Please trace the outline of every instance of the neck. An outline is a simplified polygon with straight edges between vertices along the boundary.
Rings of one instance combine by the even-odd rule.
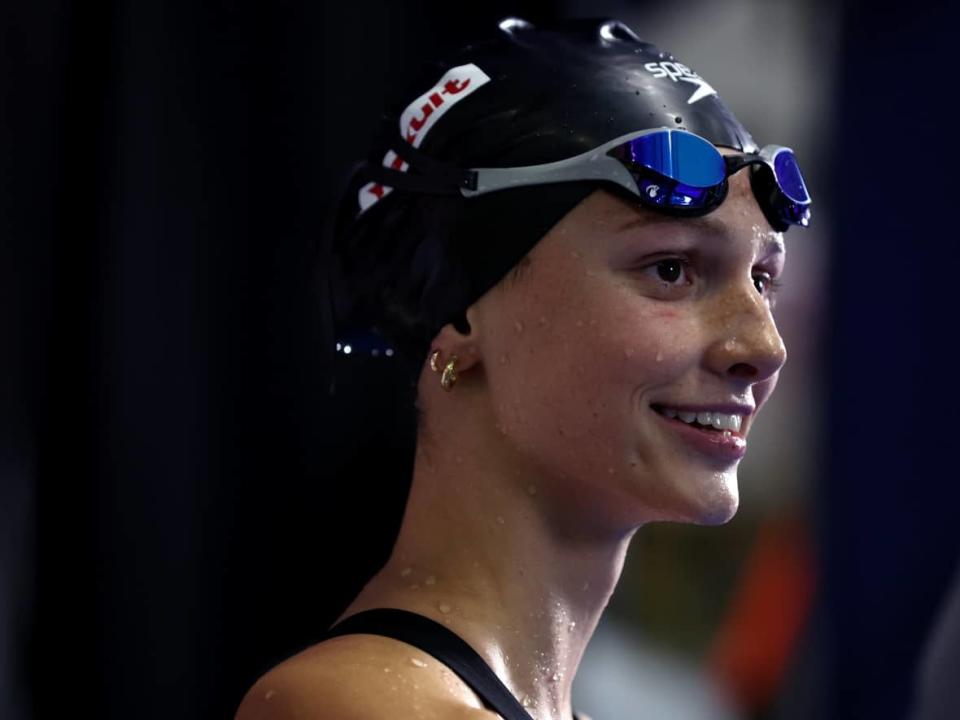
[[[588,498],[580,498],[558,478],[547,478],[512,458],[507,460],[487,447],[468,447],[463,438],[484,438],[483,432],[462,432],[443,447],[418,443],[412,487],[399,536],[390,559],[349,607],[345,615],[373,607],[396,607],[417,612],[445,624],[474,648],[537,720],[557,720],[571,718],[571,685],[586,646],[619,579],[628,545],[636,526],[623,525],[616,531],[596,520],[601,516]]]

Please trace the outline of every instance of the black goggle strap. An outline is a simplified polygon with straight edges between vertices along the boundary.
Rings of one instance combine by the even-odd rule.
[[[366,162],[361,167],[362,174],[369,179],[387,186],[420,193],[441,194],[459,194],[460,188],[476,189],[476,172],[462,169],[438,160],[420,151],[401,137],[397,136],[390,141],[390,148],[411,167],[423,174],[400,171],[377,163]]]

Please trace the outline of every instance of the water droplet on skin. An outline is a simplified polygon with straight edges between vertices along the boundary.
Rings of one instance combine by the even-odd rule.
[[[501,525],[503,525],[505,522],[504,518],[501,516],[497,516],[496,519],[497,523]]]
[[[547,319],[545,316],[541,316],[538,321],[539,325],[544,326],[547,324]]]
[[[658,351],[657,355],[656,356],[656,362],[662,362],[663,358],[663,354],[662,351]]]
[[[526,707],[531,707],[532,703],[530,697],[525,695],[522,702],[523,707],[528,708]]]
[[[442,602],[437,605],[440,612],[444,614],[449,614],[452,609],[450,605],[446,603]]]
[[[583,327],[584,324],[582,320],[579,320],[575,322],[576,326],[576,327],[580,328]]]
[[[584,256],[578,251],[572,250],[574,251],[570,251],[570,255],[575,259],[580,259]]]
[[[633,357],[634,353],[634,352],[633,348],[624,348],[624,353],[627,358],[629,358]]]
[[[533,485],[528,485],[527,490],[528,494],[532,496],[536,495],[537,491],[536,487]]]
[[[589,587],[589,581],[585,581],[582,587],[582,590],[586,591]]]
[[[615,469],[612,467],[608,467],[608,474],[612,474],[611,475],[615,473]]]
[[[514,324],[515,329],[518,334],[522,333],[524,328],[524,327],[521,321],[517,320]]]
[[[437,580],[435,576],[434,575],[430,575],[425,579],[424,584],[425,584],[429,586],[435,585]]]
[[[266,700],[270,700],[276,693],[276,691],[271,689],[265,693],[264,698]]]
[[[506,436],[507,435],[507,431],[505,426],[499,423],[498,422],[496,426],[498,431],[502,436]]]
[[[409,567],[405,567],[400,573],[401,577],[406,577],[410,575],[413,569]]]
[[[500,363],[504,365],[508,363],[509,359],[507,354],[502,354],[500,357]]]
[[[410,658],[410,664],[416,667],[421,668],[425,668],[429,665],[427,663],[419,659],[415,658]]]
[[[729,352],[735,349],[735,343],[731,340],[727,340],[724,344],[724,349]]]
[[[392,670],[388,667],[384,667],[383,670],[383,672],[388,673],[392,672],[390,671]]]
[[[561,674],[556,672],[552,674],[550,678],[552,682],[556,682],[561,678]]]
[[[576,622],[570,622],[568,626],[568,632],[573,632],[576,626]]]

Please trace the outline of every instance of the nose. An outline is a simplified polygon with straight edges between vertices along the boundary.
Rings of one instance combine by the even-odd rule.
[[[767,302],[750,282],[746,287],[738,287],[714,304],[715,313],[710,319],[714,334],[705,359],[711,370],[723,377],[740,379],[748,385],[761,382],[773,376],[786,362],[787,352]]]

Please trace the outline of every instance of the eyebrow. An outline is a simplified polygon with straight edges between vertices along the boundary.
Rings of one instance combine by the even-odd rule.
[[[679,222],[695,227],[697,231],[706,235],[718,235],[728,239],[731,235],[727,225],[714,217],[708,215],[690,218],[683,218],[666,215],[648,216],[634,217],[619,227],[617,232],[624,232],[639,226],[648,227],[662,225],[673,225]],[[766,239],[761,250],[762,255],[780,255],[785,253],[784,243],[780,233],[773,234],[765,233]]]

